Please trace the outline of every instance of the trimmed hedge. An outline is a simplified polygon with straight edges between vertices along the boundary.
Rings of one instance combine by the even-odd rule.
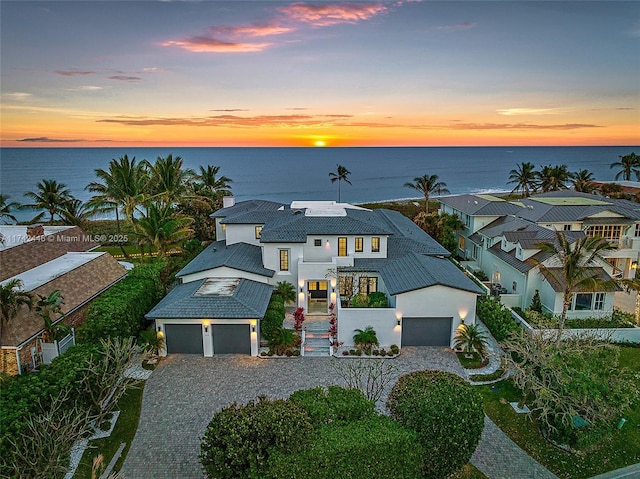
[[[297,452],[280,450],[274,451],[269,459],[269,466],[261,477],[271,479],[385,479],[389,478],[416,479],[423,477],[421,467],[425,452],[419,442],[416,434],[386,416],[379,416],[371,418],[342,424],[327,424],[320,427],[317,438],[314,443]]]
[[[275,331],[282,328],[285,315],[285,311],[284,298],[278,294],[273,294],[263,318],[260,321],[260,331],[263,338],[267,340],[271,340]]]
[[[144,328],[145,324],[144,315],[149,312],[162,297],[164,293],[164,287],[160,280],[160,273],[164,267],[164,263],[137,265],[124,279],[110,288],[93,301],[88,310],[86,323],[78,330],[80,342],[98,343],[102,339],[110,338],[114,339],[118,338],[137,337]]]
[[[290,396],[289,400],[303,408],[307,413],[315,427],[337,421],[346,422],[369,418],[376,416],[374,403],[366,398],[363,392],[358,389],[349,389],[337,386],[329,386],[327,390],[321,387],[296,391]]]
[[[520,328],[519,324],[512,318],[511,313],[498,299],[488,296],[480,296],[477,301],[476,311],[477,315],[487,327],[493,336],[498,341],[502,341],[506,339],[510,333],[517,332]]]
[[[300,449],[307,444],[312,427],[306,412],[293,402],[286,400],[271,400],[261,397],[241,407],[235,403],[215,413],[202,438],[199,458],[204,470],[209,477],[220,479],[261,479],[265,477],[264,471],[271,453],[275,450],[288,450],[295,454]]]
[[[429,478],[443,478],[459,470],[469,461],[479,441],[484,425],[484,415],[482,399],[478,392],[457,375],[441,371],[427,371],[414,372],[401,376],[392,389],[387,404],[393,418],[417,433],[420,442],[427,452],[424,461],[424,475]]]

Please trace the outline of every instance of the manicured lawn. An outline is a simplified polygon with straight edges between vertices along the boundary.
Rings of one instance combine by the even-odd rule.
[[[621,430],[614,429],[609,437],[589,451],[573,454],[560,450],[543,439],[536,424],[526,415],[517,415],[508,403],[521,400],[520,393],[509,380],[492,385],[499,391],[493,390],[491,386],[479,386],[478,389],[483,396],[485,412],[507,435],[539,462],[560,477],[575,479],[586,478],[640,462],[640,403],[631,411],[623,412],[627,422]],[[620,361],[621,365],[640,372],[640,348],[622,347]]]
[[[142,396],[145,382],[141,381],[128,390],[121,398],[115,410],[121,410],[120,415],[110,437],[89,442],[89,447],[84,454],[74,477],[76,479],[87,479],[91,478],[91,470],[93,459],[101,453],[104,457],[103,463],[105,467],[109,463],[122,442],[127,443],[115,467],[115,472],[121,468],[137,429],[141,410]]]
[[[472,358],[467,358],[467,353],[461,352],[456,353],[456,354],[459,361],[464,368],[471,369],[477,369],[485,366],[489,362],[486,360],[483,361],[481,356],[477,353],[471,353]]]

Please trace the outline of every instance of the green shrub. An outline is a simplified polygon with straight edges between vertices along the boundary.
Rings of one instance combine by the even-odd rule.
[[[493,336],[497,341],[504,341],[510,333],[518,331],[519,327],[518,323],[512,318],[509,310],[505,308],[499,300],[488,296],[480,296],[477,301],[476,312],[478,316],[490,331]]]
[[[368,295],[368,303],[369,307],[374,308],[387,308],[387,300],[386,295],[382,292],[373,292]]]
[[[414,433],[385,415],[343,424],[327,424],[320,427],[315,442],[298,452],[280,450],[271,454],[268,471],[262,477],[272,479],[385,479],[389,478],[416,479],[421,478],[421,464],[425,453]]]
[[[406,427],[417,432],[419,440],[428,453],[425,459],[424,466],[425,477],[434,478],[443,478],[459,470],[469,461],[480,439],[484,424],[484,414],[481,396],[459,376],[441,371],[419,371],[401,376],[392,389],[387,404],[392,416]]]
[[[296,391],[288,398],[306,411],[314,425],[328,424],[336,421],[347,422],[375,416],[375,404],[371,401],[367,400],[363,392],[357,389],[344,388],[337,386],[329,386],[327,390],[321,387]]]
[[[267,340],[271,340],[275,332],[282,327],[285,315],[284,299],[279,294],[273,294],[270,301],[264,316],[260,322],[260,329],[262,337]]]
[[[144,315],[149,312],[162,297],[165,291],[159,276],[164,264],[157,263],[137,266],[124,279],[110,288],[96,299],[89,307],[85,324],[78,331],[79,341],[97,344],[101,339],[137,337],[144,328],[145,324]]]
[[[356,308],[365,308],[369,307],[369,299],[367,295],[365,294],[360,293],[353,296],[351,300],[351,307]]]
[[[207,427],[202,440],[199,459],[207,475],[212,478],[224,479],[263,478],[265,469],[270,456],[275,451],[285,450],[295,453],[306,445],[312,428],[309,418],[305,411],[293,402],[285,400],[271,400],[261,397],[243,406],[233,404],[216,413]]]

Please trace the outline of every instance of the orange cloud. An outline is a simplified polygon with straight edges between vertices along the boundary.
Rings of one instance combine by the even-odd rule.
[[[316,115],[261,115],[245,117],[234,115],[218,115],[214,116],[182,118],[178,117],[168,118],[132,117],[127,116],[98,120],[96,121],[104,123],[115,123],[133,126],[150,126],[154,125],[167,126],[194,126],[217,127],[250,127],[273,126],[281,126],[292,127],[326,125],[333,124],[328,118],[349,118],[350,115]]]
[[[293,27],[284,26],[273,23],[271,24],[255,24],[244,26],[222,26],[210,27],[208,30],[210,34],[214,36],[223,35],[240,36],[259,37],[284,34],[293,30]]]
[[[271,45],[270,43],[245,43],[227,42],[210,37],[204,36],[196,36],[177,41],[169,41],[162,43],[162,46],[176,46],[195,53],[243,53],[260,52]]]
[[[309,24],[318,27],[323,27],[346,23],[356,23],[360,21],[367,20],[379,14],[386,12],[387,8],[381,3],[344,3],[312,5],[301,3],[295,3],[278,10],[291,20]]]

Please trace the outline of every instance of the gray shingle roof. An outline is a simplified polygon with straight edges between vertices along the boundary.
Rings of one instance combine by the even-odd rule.
[[[239,202],[230,207],[220,209],[209,215],[212,217],[220,217],[229,218],[235,215],[240,215],[252,211],[270,211],[277,210],[285,206],[284,204],[265,200],[257,200],[250,200]]]
[[[389,235],[394,233],[394,228],[381,218],[380,214],[374,211],[350,209],[346,209],[346,216],[305,216],[304,211],[294,210],[283,211],[280,218],[265,225],[261,233],[261,243],[306,242],[308,235],[355,235],[359,234],[366,235]]]
[[[145,317],[149,319],[255,319],[263,317],[270,299],[273,286],[242,278],[231,295],[204,295],[196,294],[198,290],[205,282],[210,280],[203,279],[179,285],[170,291]]]
[[[566,284],[563,277],[563,272],[562,268],[547,268],[548,275],[545,278],[556,292],[564,292],[566,289]],[[607,281],[611,282],[611,291],[621,291],[622,289],[617,284],[613,283],[612,279],[608,273],[601,267],[593,267],[587,268],[588,272],[588,277],[596,277],[601,281],[605,282]],[[592,291],[591,289],[585,287],[583,288],[579,288],[575,291],[582,292]]]
[[[355,259],[353,267],[340,267],[339,271],[352,272],[378,272],[382,278],[389,293],[393,295],[437,285],[446,286],[475,293],[482,294],[483,290],[470,279],[448,259],[424,255],[413,252],[394,259]]]
[[[498,216],[515,214],[521,207],[501,199],[488,195],[475,195],[467,194],[454,196],[437,198],[440,202],[466,214],[477,216]]]
[[[211,244],[182,269],[176,276],[181,277],[191,274],[208,270],[224,266],[231,268],[256,274],[268,277],[273,277],[274,271],[263,267],[261,247],[245,243],[238,243],[226,246],[225,241],[218,241]]]

